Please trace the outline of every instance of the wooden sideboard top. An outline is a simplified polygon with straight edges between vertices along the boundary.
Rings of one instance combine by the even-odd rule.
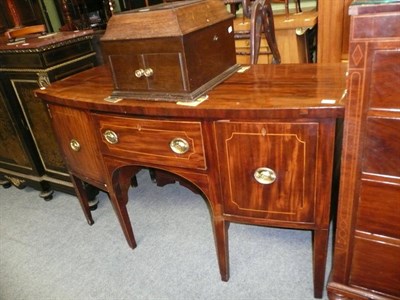
[[[347,64],[309,64],[253,65],[246,71],[242,73],[236,73],[208,93],[208,99],[198,105],[193,107],[172,102],[135,100],[131,99],[122,99],[115,103],[105,101],[106,97],[110,96],[113,89],[113,82],[108,68],[104,66],[94,68],[53,83],[45,89],[36,91],[36,95],[45,101],[77,108],[104,111],[111,113],[173,117],[191,117],[212,119],[239,118],[244,119],[263,118],[267,119],[278,118],[331,118],[342,117],[344,113],[343,100],[345,92]]]

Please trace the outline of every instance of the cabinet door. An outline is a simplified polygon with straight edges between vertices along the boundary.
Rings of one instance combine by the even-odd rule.
[[[147,82],[144,80],[139,80],[135,75],[135,71],[140,69],[143,67],[140,63],[140,57],[136,55],[109,55],[109,61],[112,73],[115,89],[120,90],[147,90]]]
[[[157,53],[153,54],[129,55],[110,55],[109,58],[114,82],[116,90],[133,91],[135,90],[140,91],[177,91],[175,92],[185,91],[187,88],[184,83],[184,79],[182,65],[182,58],[180,53]],[[150,72],[145,74],[144,72]]]
[[[32,135],[35,145],[38,150],[39,159],[46,173],[64,180],[67,174],[67,172],[61,155],[60,155],[54,134],[52,130],[50,121],[47,114],[47,110],[45,104],[40,99],[35,96],[33,91],[39,88],[37,79],[28,79],[23,76],[23,78],[19,78],[15,77],[10,79],[15,93],[30,132]]]
[[[16,170],[22,169],[25,173],[29,173],[30,174],[35,173],[30,160],[28,152],[26,151],[18,129],[11,116],[9,107],[8,107],[6,102],[6,98],[0,86],[0,166],[4,165],[8,168]]]
[[[61,106],[49,105],[52,122],[65,160],[68,166],[70,171],[82,179],[97,186],[102,186],[105,182],[100,151],[98,149],[93,129],[92,129],[90,117],[83,111]]]
[[[318,132],[319,127],[318,123],[250,123],[216,122],[216,132],[222,184],[225,196],[224,203],[224,212],[228,214],[273,220],[296,222],[314,222],[315,195],[315,179]]]
[[[143,55],[144,64],[145,68],[149,68],[153,70],[153,75],[146,78],[148,85],[148,90],[163,91],[174,91],[178,92],[187,90],[184,84],[184,72],[182,64],[183,59],[181,53],[157,53],[153,54],[149,54]]]

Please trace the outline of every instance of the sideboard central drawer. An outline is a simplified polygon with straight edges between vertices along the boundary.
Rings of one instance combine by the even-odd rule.
[[[98,133],[101,139],[101,150],[104,154],[126,158],[144,164],[148,163],[153,164],[189,168],[206,169],[206,164],[204,152],[201,122],[172,121],[164,120],[153,120],[137,118],[119,117],[98,114],[94,114],[95,123],[97,123]]]

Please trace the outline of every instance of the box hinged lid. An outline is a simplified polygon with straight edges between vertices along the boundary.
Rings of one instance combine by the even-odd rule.
[[[188,1],[182,1],[170,2],[152,6],[142,9],[137,9],[115,14],[109,20],[106,31],[101,40],[105,41],[139,39],[181,36],[200,29],[233,17],[221,4],[221,0],[190,0]]]

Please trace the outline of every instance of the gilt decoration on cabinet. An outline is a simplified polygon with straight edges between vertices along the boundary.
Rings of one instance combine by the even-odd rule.
[[[2,142],[0,154],[0,178],[11,177],[20,180],[24,180],[26,184],[40,191],[40,196],[48,200],[52,198],[53,189],[74,194],[73,185],[55,139],[53,131],[45,104],[33,94],[35,89],[48,87],[52,83],[71,75],[93,67],[97,64],[95,52],[92,43],[93,31],[89,31],[59,32],[45,36],[33,35],[26,37],[25,43],[15,44],[0,44],[0,82],[3,104],[6,113],[1,117],[5,120],[0,123],[2,127],[0,131],[8,130],[4,123],[12,124],[14,130],[9,132],[13,135],[13,139],[19,142],[19,147],[13,147],[13,157],[8,157]],[[25,157],[25,166],[17,156]]]

